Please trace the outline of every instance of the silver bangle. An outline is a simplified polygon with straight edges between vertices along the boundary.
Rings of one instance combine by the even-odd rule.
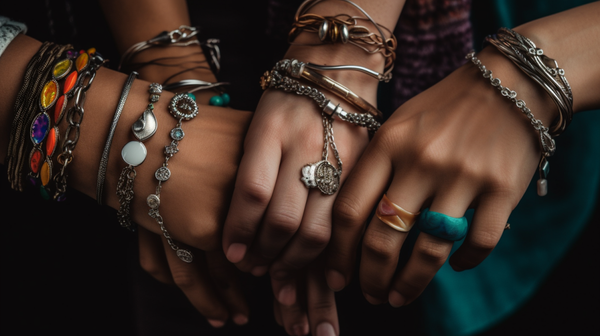
[[[194,79],[186,79],[188,80],[183,80],[162,86],[165,91],[172,91],[179,88],[192,86],[195,87],[185,92],[191,93],[202,90],[210,89],[219,87],[231,84],[227,82],[219,82],[213,83],[205,81]]]
[[[108,162],[108,158],[115,130],[117,125],[132,85],[138,73],[134,71],[129,74],[129,75],[123,87],[119,101],[113,117],[112,123],[109,129],[108,135],[100,161],[97,179],[97,187],[96,198],[99,205],[103,205],[103,190],[105,182],[106,172]]]
[[[501,80],[498,78],[494,78],[491,70],[487,69],[475,55],[475,51],[472,51],[464,57],[469,60],[478,67],[482,73],[484,78],[488,78],[492,86],[496,87],[504,97],[515,103],[515,104],[530,121],[533,127],[539,134],[539,139],[542,149],[542,153],[538,168],[539,178],[537,182],[537,192],[539,196],[546,196],[548,188],[546,179],[549,171],[549,165],[548,158],[554,154],[556,149],[555,141],[549,133],[549,129],[543,125],[541,121],[535,117],[524,101],[515,97],[517,97],[517,93],[507,87],[501,85]]]
[[[135,168],[143,163],[147,155],[147,151],[143,142],[154,135],[158,127],[158,123],[153,111],[154,105],[159,99],[162,92],[162,86],[157,83],[151,83],[148,90],[149,94],[149,104],[132,126],[132,132],[137,139],[129,142],[124,146],[121,152],[122,158],[127,165],[123,169],[118,180],[116,193],[119,199],[119,209],[117,213],[117,218],[121,226],[131,231],[135,231],[135,226],[131,219],[130,208],[134,195],[133,186],[136,175],[137,174]]]
[[[185,134],[181,127],[184,120],[192,120],[198,113],[198,107],[195,101],[186,93],[181,93],[174,96],[169,105],[169,111],[174,118],[178,120],[176,126],[170,131],[171,143],[165,147],[164,151],[165,157],[164,163],[155,171],[155,177],[158,182],[156,189],[156,193],[148,196],[146,201],[150,209],[148,213],[150,217],[154,218],[159,225],[161,230],[169,245],[176,253],[181,260],[187,263],[192,263],[194,256],[190,250],[181,248],[175,243],[166,228],[164,220],[159,211],[161,201],[160,196],[162,187],[162,183],[167,181],[171,176],[171,171],[168,166],[170,159],[179,151],[178,144],[184,138]]]
[[[0,57],[5,50],[12,41],[17,36],[21,33],[25,34],[27,31],[27,26],[24,24],[19,22],[13,21],[6,17],[0,15]]]

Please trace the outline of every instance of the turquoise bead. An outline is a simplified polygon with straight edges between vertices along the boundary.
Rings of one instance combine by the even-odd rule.
[[[418,229],[421,231],[443,239],[454,241],[462,240],[466,236],[468,228],[468,223],[465,217],[456,218],[437,212],[429,211],[429,209],[425,209],[418,218]]]
[[[193,100],[196,101],[196,96],[192,93],[187,93],[188,97],[189,97]]]
[[[221,96],[213,96],[209,101],[209,105],[218,106],[223,106],[223,100]]]
[[[230,102],[230,97],[227,93],[223,93],[222,95],[221,93],[221,97],[223,101],[223,106],[228,106]]]

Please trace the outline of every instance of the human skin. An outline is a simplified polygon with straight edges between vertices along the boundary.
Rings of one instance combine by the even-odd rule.
[[[193,252],[199,260],[192,266],[183,263],[174,257],[166,240],[163,236],[153,234],[141,228],[138,233],[139,241],[140,263],[143,269],[163,283],[176,284],[184,293],[201,314],[207,317],[210,324],[214,327],[222,327],[230,316],[236,324],[244,324],[248,322],[249,310],[241,290],[235,268],[226,259],[220,249],[209,254],[197,249]],[[136,0],[128,1],[102,0],[100,3],[110,27],[117,47],[122,55],[131,46],[141,41],[147,41],[162,32],[175,30],[182,25],[191,26],[187,4],[182,0]],[[171,83],[185,79],[197,79],[210,82],[216,82],[216,78],[208,66],[206,59],[199,45],[190,45],[183,47],[158,47],[145,50],[135,55],[129,62],[140,63],[162,58],[177,57],[175,61],[162,61],[175,66],[164,66],[150,65],[138,69],[140,79],[164,84],[167,79]],[[207,104],[211,96],[215,94],[212,90],[195,92],[197,103]],[[199,65],[206,67],[184,71]],[[222,209],[228,202],[214,209]],[[122,64],[125,70],[128,64]]]
[[[333,233],[326,255],[326,276],[329,287],[337,291],[348,285],[355,262],[359,239],[363,238],[359,278],[365,298],[374,305],[388,302],[395,307],[406,305],[417,298],[449,256],[453,242],[424,233],[419,234],[407,264],[398,269],[398,256],[407,234],[396,231],[374,217],[363,233],[369,215],[384,193],[395,203],[413,213],[425,208],[454,217],[461,217],[469,207],[475,210],[472,224],[465,240],[449,261],[454,270],[461,271],[475,267],[487,257],[500,239],[510,213],[521,199],[536,169],[541,153],[538,136],[520,110],[490,85],[476,66],[469,62],[429,89],[401,106],[378,132],[352,172],[336,200],[334,208]],[[600,3],[596,2],[525,24],[514,29],[533,41],[564,69],[573,91],[575,113],[600,107],[597,89],[600,85],[600,68],[598,64],[600,29],[597,19],[600,14]],[[507,87],[517,92],[534,114],[548,127],[559,113],[547,93],[494,48],[487,47],[476,56]]]
[[[241,144],[251,113],[209,106],[200,106],[200,113],[193,121],[184,122],[183,126],[186,136],[179,146],[180,152],[170,161],[173,173],[172,178],[163,185],[161,211],[168,229],[176,241],[197,248],[198,263],[203,259],[201,251],[219,251],[220,231],[233,185],[233,181],[241,153]],[[81,126],[81,136],[74,152],[75,157],[68,170],[69,186],[79,190],[92,198],[96,197],[96,179],[100,157],[123,84],[127,76],[101,67],[88,93],[85,105],[85,119]],[[161,166],[164,159],[163,148],[171,142],[167,131],[176,125],[176,120],[167,112],[167,105],[174,93],[164,92],[155,107],[159,128],[156,134],[145,143],[148,151],[146,162],[137,168],[137,175],[134,187],[135,196],[132,206],[132,220],[156,237],[162,232],[154,220],[148,216],[144,197],[154,192],[156,182],[153,176],[155,168]],[[40,47],[40,42],[20,34],[9,46],[0,59],[0,70],[3,75],[0,85],[0,122],[4,136],[0,140],[0,160],[6,159],[12,116],[12,107],[21,83],[28,61]],[[135,80],[117,127],[110,152],[105,189],[105,204],[118,210],[119,204],[115,191],[119,174],[124,165],[120,156],[121,147],[130,140],[130,127],[148,104],[148,82]],[[170,270],[173,282],[183,289],[197,309],[209,319],[224,321],[229,315],[227,303],[216,299],[220,295],[232,295],[213,288],[208,273],[213,272],[213,278],[232,280],[233,276],[214,275],[218,267],[212,267],[209,262],[208,267],[200,264],[190,276],[179,267]],[[153,249],[160,248],[168,259],[175,255],[172,250],[166,251],[160,244]],[[64,122],[60,133],[64,135]]]

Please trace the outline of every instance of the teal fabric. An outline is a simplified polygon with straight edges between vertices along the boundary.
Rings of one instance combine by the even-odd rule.
[[[529,299],[573,243],[588,222],[596,205],[600,183],[600,111],[578,113],[567,131],[556,139],[557,151],[550,161],[549,192],[545,197],[537,197],[535,175],[525,195],[509,219],[512,229],[505,232],[497,247],[484,262],[473,270],[455,273],[446,262],[421,297],[425,320],[423,326],[425,333],[432,335],[471,335],[485,330],[507,317]],[[495,15],[487,15],[488,23],[495,20],[497,28],[502,26],[513,27],[527,21],[555,13],[591,1],[511,1],[496,0],[487,2]],[[459,246],[460,242],[454,245],[454,250]]]

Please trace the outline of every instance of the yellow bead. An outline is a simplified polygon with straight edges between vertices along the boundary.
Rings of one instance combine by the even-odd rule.
[[[40,96],[41,107],[45,110],[52,106],[56,100],[57,99],[58,89],[58,84],[55,80],[51,80],[45,84],[42,90],[41,97]]]
[[[87,53],[81,53],[76,60],[76,67],[79,72],[86,67],[88,63],[89,57]]]
[[[90,48],[87,50],[87,53],[90,55],[94,55],[92,54],[96,53],[96,48],[92,48],[94,47]]]
[[[71,67],[72,61],[68,59],[64,59],[56,64],[53,70],[53,77],[58,80],[62,78],[67,74]]]
[[[51,177],[51,169],[52,169],[50,161],[46,160],[43,164],[41,168],[40,175],[41,181],[43,186],[47,186],[50,181]]]

